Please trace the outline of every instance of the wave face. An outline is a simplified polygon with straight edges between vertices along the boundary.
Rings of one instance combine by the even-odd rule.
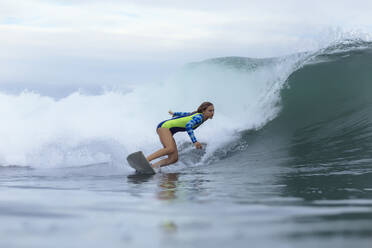
[[[318,162],[326,164],[343,163],[363,163],[372,160],[371,150],[372,146],[372,49],[370,44],[364,44],[363,49],[354,49],[350,51],[339,52],[332,54],[323,54],[316,57],[320,62],[305,66],[291,75],[288,80],[289,87],[281,92],[283,109],[278,119],[272,124],[283,130],[290,130],[292,147],[295,143],[296,154],[302,153],[299,163],[313,163]]]
[[[111,91],[98,95],[86,95],[76,92],[62,99],[57,99],[26,91],[18,95],[0,94],[0,110],[2,114],[0,150],[0,164],[4,166],[15,165],[38,167],[75,166],[106,162],[121,165],[129,153],[140,149],[147,153],[152,152],[161,146],[154,128],[159,122],[169,117],[166,111],[194,111],[203,100],[215,103],[215,118],[210,120],[197,130],[196,135],[199,141],[208,143],[205,152],[200,153],[190,148],[187,134],[177,134],[175,138],[180,147],[181,163],[206,163],[231,157],[254,157],[259,154],[267,157],[284,156],[299,164],[324,163],[335,163],[346,160],[355,163],[370,160],[371,141],[372,47],[370,43],[357,41],[337,44],[315,52],[295,54],[279,58],[257,59],[238,57],[217,58],[187,65],[164,82],[136,86],[128,92]]]
[[[351,169],[356,173],[369,170],[372,160],[372,44],[364,42],[345,45],[340,45],[329,47],[310,56],[302,66],[291,73],[280,93],[280,100],[281,109],[280,114],[272,121],[259,131],[244,131],[239,142],[231,146],[230,151],[244,150],[243,157],[247,157],[258,155],[270,159],[281,160],[288,164],[311,171],[317,171],[326,170],[337,173],[344,172]]]

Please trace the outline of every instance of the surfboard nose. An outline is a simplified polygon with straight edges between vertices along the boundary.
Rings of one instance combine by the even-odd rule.
[[[137,151],[139,152],[135,152],[127,156],[127,160],[130,166],[135,169],[138,173],[145,174],[154,174],[156,173],[147,160],[144,155],[142,151]]]

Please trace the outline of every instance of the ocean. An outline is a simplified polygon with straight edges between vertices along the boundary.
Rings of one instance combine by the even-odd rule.
[[[339,41],[314,51],[298,53],[272,58],[221,57],[188,64],[162,81],[115,89],[106,90],[99,94],[85,94],[80,90],[59,98],[25,89],[19,93],[0,91],[0,111],[2,118],[0,126],[0,247],[194,247],[371,247],[372,236],[372,43],[356,39]],[[138,150],[148,154],[161,147],[155,130],[158,123],[169,117],[167,111],[194,111],[202,101],[212,101],[215,107],[215,116],[195,131],[195,135],[204,146],[203,150],[193,149],[186,133],[176,133],[175,138],[179,148],[179,161],[153,176],[136,175],[125,160],[127,155]]]

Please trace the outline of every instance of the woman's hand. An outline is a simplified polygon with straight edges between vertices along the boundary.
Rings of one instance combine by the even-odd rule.
[[[198,142],[195,142],[194,144],[196,149],[202,149],[202,144]]]
[[[168,113],[173,116],[174,115],[174,111],[173,113],[170,109],[168,112]]]

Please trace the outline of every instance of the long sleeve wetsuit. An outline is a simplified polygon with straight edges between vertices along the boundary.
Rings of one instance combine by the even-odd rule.
[[[177,112],[173,113],[173,118],[162,122],[158,125],[158,129],[160,127],[169,128],[172,134],[172,135],[180,131],[186,131],[190,137],[190,138],[193,143],[197,142],[197,140],[195,137],[193,130],[194,130],[203,123],[203,114],[199,113],[180,112]]]

